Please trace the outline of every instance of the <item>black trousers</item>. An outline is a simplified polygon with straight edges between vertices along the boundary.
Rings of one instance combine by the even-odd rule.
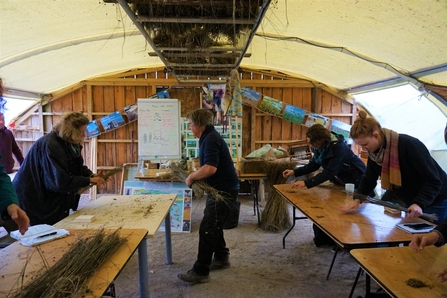
[[[217,260],[225,260],[229,254],[229,250],[226,246],[223,230],[223,226],[230,212],[231,208],[237,208],[236,202],[238,194],[238,190],[221,193],[227,198],[222,201],[217,201],[215,198],[208,194],[206,200],[206,206],[204,212],[204,216],[200,225],[199,234],[199,244],[197,260],[194,264],[193,269],[194,272],[200,275],[209,275],[210,267],[213,257]]]

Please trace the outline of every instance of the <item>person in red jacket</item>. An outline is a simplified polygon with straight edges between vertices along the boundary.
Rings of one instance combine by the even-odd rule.
[[[13,154],[21,166],[24,159],[23,155],[21,150],[17,144],[13,134],[5,125],[4,113],[0,112],[0,153],[2,157],[1,162],[4,166],[5,172],[9,174],[13,172],[14,163]]]

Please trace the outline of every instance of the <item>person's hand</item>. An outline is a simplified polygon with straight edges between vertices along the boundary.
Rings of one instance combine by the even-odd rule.
[[[105,181],[102,177],[98,176],[92,176],[94,177],[90,177],[90,183],[95,184],[98,186],[104,186],[106,182]]]
[[[419,217],[423,214],[422,210],[420,206],[416,204],[413,204],[409,206],[408,210],[407,217]]]
[[[19,230],[22,235],[26,234],[25,233],[28,229],[30,222],[30,221],[27,215],[24,210],[22,210],[19,206],[15,204],[12,204],[7,207],[7,211],[9,215],[14,221],[18,226]]]
[[[292,188],[302,188],[306,187],[305,183],[303,182],[305,181],[297,181],[292,184]]]
[[[191,175],[190,175],[186,178],[185,183],[190,189],[191,187],[194,182],[194,181],[191,177]]]
[[[345,213],[352,212],[354,212],[358,210],[360,206],[360,201],[358,200],[353,200],[349,202],[348,203],[341,207],[341,211]]]
[[[283,173],[283,177],[286,178],[290,176],[294,175],[294,171],[292,170],[285,170]]]
[[[439,281],[442,282],[446,281],[447,279],[447,266],[442,272],[437,275]]]
[[[412,249],[419,251],[423,249],[425,247],[437,243],[440,237],[438,233],[434,232],[429,232],[431,233],[423,234],[414,234],[412,240],[409,245]]]

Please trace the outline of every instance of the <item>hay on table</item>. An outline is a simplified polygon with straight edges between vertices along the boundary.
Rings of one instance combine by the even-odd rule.
[[[79,237],[71,246],[67,253],[54,265],[28,283],[8,298],[18,298],[41,297],[51,298],[74,297],[82,297],[87,293],[92,292],[86,286],[86,282],[92,277],[97,269],[123,244],[128,240],[119,236],[120,229],[108,234],[101,229],[86,237]],[[48,264],[45,259],[43,264]]]
[[[289,169],[294,169],[298,163],[294,161],[289,161],[287,158],[287,161],[280,160],[268,161],[263,161],[262,166],[266,173],[269,185],[268,198],[266,205],[261,215],[261,228],[267,231],[278,232],[285,230],[291,227],[291,220],[287,201],[274,189],[273,185],[286,183],[286,178],[283,177],[284,170]]]

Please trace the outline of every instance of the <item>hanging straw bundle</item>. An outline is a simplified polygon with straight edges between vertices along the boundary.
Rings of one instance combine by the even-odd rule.
[[[86,287],[86,283],[93,275],[96,270],[127,240],[119,236],[119,229],[111,233],[105,233],[102,229],[87,237],[79,237],[71,246],[68,252],[53,266],[49,268],[42,274],[31,281],[23,288],[9,297],[14,298],[44,297],[49,298],[76,297],[81,297],[90,291]],[[46,260],[42,260],[46,264]]]
[[[291,224],[290,214],[288,208],[286,200],[274,189],[273,185],[278,184],[284,184],[287,180],[282,176],[285,169],[293,169],[298,163],[291,161],[264,161],[262,166],[267,174],[269,184],[268,199],[261,216],[261,228],[267,231],[278,232],[290,228]]]
[[[198,197],[202,197],[204,193],[205,192],[212,195],[215,199],[219,201],[221,200],[225,200],[225,197],[221,195],[218,191],[206,183],[206,182],[199,180],[193,183],[191,187],[193,191]],[[188,173],[181,166],[176,163],[171,163],[170,169],[171,168],[172,175],[183,182],[185,182],[186,178],[188,177]]]

